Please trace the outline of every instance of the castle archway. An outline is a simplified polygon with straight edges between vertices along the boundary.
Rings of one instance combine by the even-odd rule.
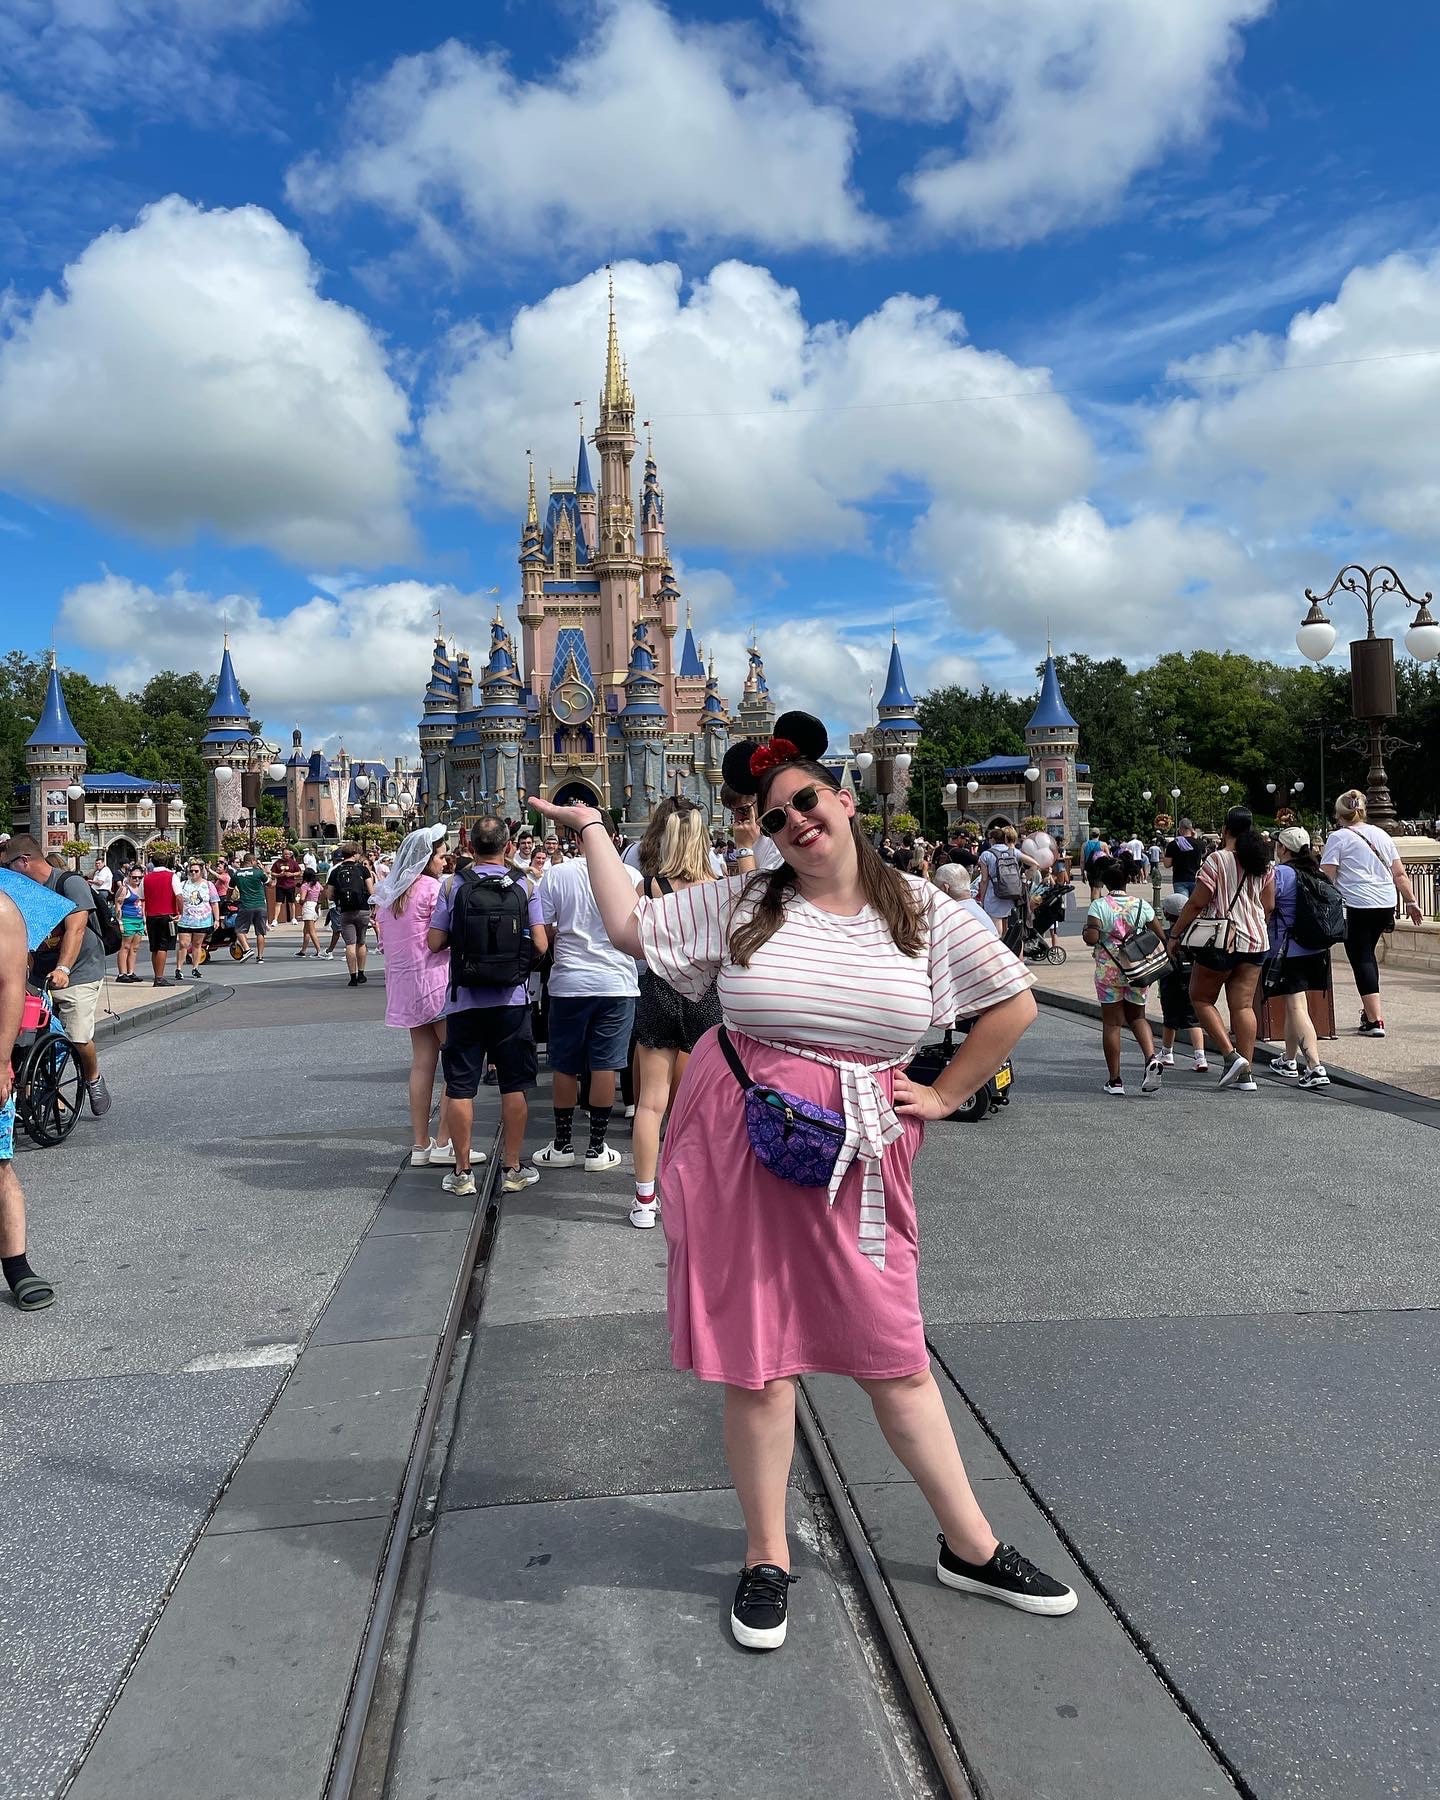
[[[601,808],[601,799],[598,789],[588,782],[577,778],[573,778],[563,783],[550,797],[553,803],[559,805],[579,805]]]

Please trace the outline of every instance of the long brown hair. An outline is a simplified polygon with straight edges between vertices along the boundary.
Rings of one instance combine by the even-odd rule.
[[[906,956],[919,956],[927,943],[919,895],[899,872],[885,863],[861,829],[857,818],[851,818],[851,832],[856,848],[859,878],[864,900],[881,915],[897,948]],[[783,924],[785,901],[799,892],[796,875],[788,863],[782,863],[775,871],[753,875],[742,892],[742,899],[754,902],[753,911],[732,929],[729,945],[731,960],[737,967],[748,967],[752,957]],[[764,774],[756,799],[757,811],[763,813],[770,786],[780,772],[797,769],[814,777],[818,783],[835,790],[833,774],[816,761],[803,758],[790,761]]]

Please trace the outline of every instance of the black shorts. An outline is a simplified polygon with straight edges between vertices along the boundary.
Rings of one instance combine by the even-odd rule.
[[[153,951],[168,950],[176,945],[176,919],[170,915],[154,915],[146,919],[146,932],[149,948]]]
[[[1264,982],[1266,994],[1279,996],[1316,991],[1323,992],[1329,984],[1329,956],[1327,950],[1316,953],[1288,955],[1267,965]]]
[[[537,1060],[529,1004],[516,1006],[473,1008],[446,1016],[446,1039],[441,1053],[447,1097],[472,1099],[477,1095],[487,1056],[495,1069],[501,1095],[536,1086]]]
[[[1157,982],[1163,1023],[1166,1028],[1178,1031],[1196,1027],[1198,1023],[1189,998],[1189,969],[1185,967],[1179,971],[1161,976]]]

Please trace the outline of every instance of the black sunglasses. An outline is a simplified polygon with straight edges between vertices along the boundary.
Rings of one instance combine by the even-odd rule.
[[[812,785],[796,791],[785,804],[770,809],[760,815],[758,822],[760,831],[769,838],[777,837],[786,824],[787,812],[790,808],[802,815],[809,815],[819,803],[820,793],[818,786]]]

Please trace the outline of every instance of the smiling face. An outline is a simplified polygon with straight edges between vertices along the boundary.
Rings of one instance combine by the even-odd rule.
[[[839,874],[855,864],[856,854],[850,822],[855,813],[854,797],[833,787],[800,765],[781,768],[757,796],[760,815],[784,806],[787,817],[772,839],[786,862],[803,877]],[[802,813],[788,804],[795,795],[814,789],[817,801],[812,810]]]

